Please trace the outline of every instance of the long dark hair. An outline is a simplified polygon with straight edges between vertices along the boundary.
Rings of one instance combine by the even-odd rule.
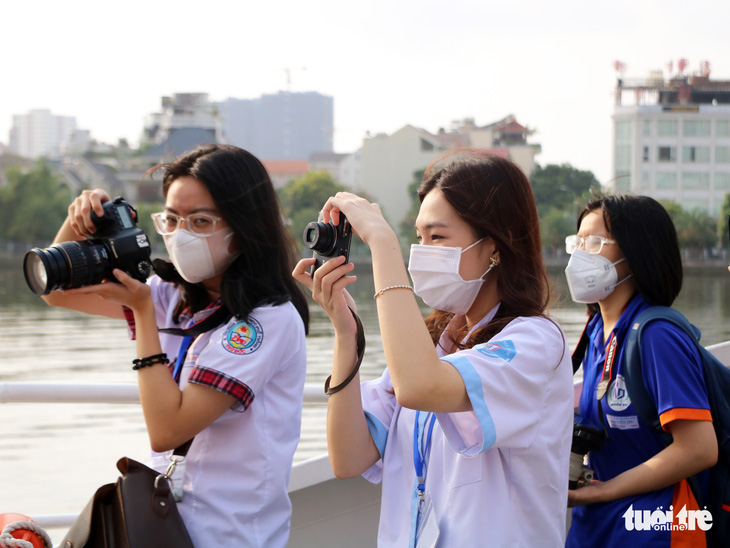
[[[452,207],[473,229],[477,238],[490,237],[495,243],[500,259],[499,265],[490,272],[489,276],[497,276],[497,289],[501,304],[495,317],[485,326],[476,331],[464,346],[459,343],[466,333],[455,333],[451,341],[460,348],[468,348],[489,340],[514,319],[521,316],[544,316],[549,300],[548,276],[543,263],[538,215],[530,182],[520,168],[511,161],[482,151],[460,150],[432,164],[426,171],[418,195],[421,202],[430,191],[438,188]],[[436,310],[425,320],[435,345],[454,314]]]
[[[191,176],[203,183],[211,195],[220,213],[234,230],[236,240],[243,251],[224,273],[221,285],[221,299],[232,315],[245,320],[256,307],[268,304],[278,305],[291,300],[308,330],[309,312],[306,298],[290,274],[297,258],[295,244],[284,226],[277,196],[265,167],[255,156],[240,148],[229,145],[212,144],[202,146],[169,163],[160,166],[164,171],[162,188],[165,198],[172,183],[180,177]],[[176,318],[186,307],[195,312],[210,305],[210,297],[202,284],[193,284],[183,280],[170,264],[166,269],[155,264],[160,276],[174,282],[181,289],[182,299],[175,312]]]
[[[595,199],[585,205],[579,214],[577,224],[578,230],[583,219],[588,213],[600,210],[607,230],[623,253],[642,297],[651,304],[666,306],[671,306],[681,289],[683,276],[681,257],[675,227],[666,209],[656,200],[646,196],[624,195],[610,195]],[[598,310],[597,304],[589,305],[589,310],[593,312]]]

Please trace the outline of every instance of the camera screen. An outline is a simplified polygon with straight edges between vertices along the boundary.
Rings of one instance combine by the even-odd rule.
[[[123,228],[127,229],[128,228],[134,228],[134,222],[131,216],[129,209],[123,206],[117,206],[117,210],[120,216],[122,222]]]

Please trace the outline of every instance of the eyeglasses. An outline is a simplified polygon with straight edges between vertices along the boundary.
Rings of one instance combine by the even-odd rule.
[[[201,213],[191,214],[185,217],[170,213],[164,212],[151,214],[156,231],[163,236],[173,234],[181,225],[183,221],[188,230],[196,235],[206,237],[212,235],[215,231],[215,227],[217,222],[223,218]]]
[[[592,254],[596,254],[600,253],[604,244],[615,244],[616,241],[597,235],[590,235],[584,238],[577,235],[570,235],[565,238],[566,253],[571,254],[578,248],[581,248],[585,251]]]

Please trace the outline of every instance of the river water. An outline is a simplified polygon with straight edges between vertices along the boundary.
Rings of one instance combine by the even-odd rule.
[[[149,451],[141,410],[137,405],[93,404],[36,404],[8,403],[0,406],[0,513],[13,511],[33,515],[79,512],[98,486],[117,479],[116,460],[123,455],[145,461]],[[0,382],[101,382],[134,383],[135,377],[130,364],[135,355],[134,343],[129,340],[123,322],[93,317],[48,307],[26,287],[21,268],[22,257],[0,260],[0,347],[2,351]],[[720,266],[685,272],[684,289],[674,306],[687,315],[703,332],[703,342],[707,345],[730,339],[730,306],[730,272]],[[358,281],[352,288],[366,332],[367,346],[361,373],[363,379],[376,378],[385,367],[373,298],[373,283],[367,266],[357,267]],[[312,320],[307,345],[308,361],[307,382],[322,386],[331,366],[333,340],[331,326],[319,308],[312,302]],[[562,269],[554,268],[550,270],[555,304],[551,312],[565,329],[571,348],[577,342],[585,320],[585,309],[567,299]],[[324,405],[312,405],[304,407],[301,440],[295,458],[296,462],[326,453]],[[59,541],[58,532],[52,532],[55,542]]]

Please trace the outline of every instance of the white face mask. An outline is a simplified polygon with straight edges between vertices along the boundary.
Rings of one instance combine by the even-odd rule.
[[[234,233],[233,228],[228,227],[213,233],[207,237],[201,237],[183,229],[178,229],[170,235],[163,237],[171,261],[183,279],[191,283],[198,283],[223,273],[234,260],[240,255],[241,251],[228,252],[229,245]]]
[[[631,274],[617,283],[618,276],[615,265],[625,260],[625,257],[613,263],[607,258],[598,254],[592,254],[580,249],[575,249],[571,255],[569,262],[565,270],[566,277],[572,300],[577,303],[595,303],[603,300],[612,294],[616,286],[628,279]]]
[[[408,270],[414,285],[414,292],[429,306],[435,309],[460,314],[466,313],[472,305],[482,285],[484,276],[494,267],[493,263],[481,277],[474,280],[464,280],[459,273],[460,259],[462,254],[482,241],[482,239],[465,248],[415,244],[411,246]]]

